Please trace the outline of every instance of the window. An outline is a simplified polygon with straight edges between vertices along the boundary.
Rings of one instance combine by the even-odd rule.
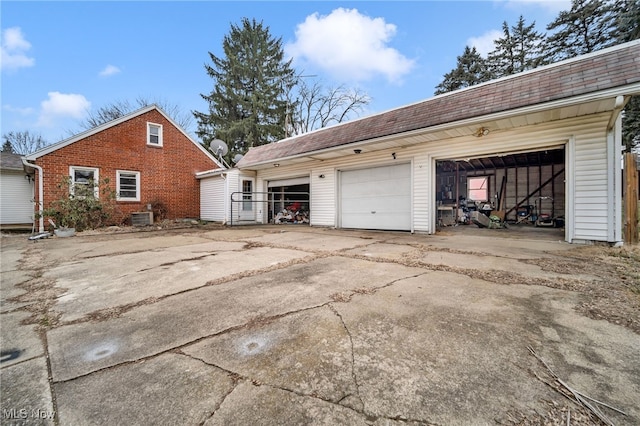
[[[467,179],[468,189],[468,198],[469,200],[485,202],[489,200],[488,193],[489,195],[489,176],[483,176],[481,177],[470,177]]]
[[[161,147],[163,144],[162,125],[158,124],[151,123],[147,123],[147,145]]]
[[[95,168],[71,166],[69,170],[69,174],[71,178],[70,194],[76,195],[76,189],[78,189],[78,196],[85,196],[91,194],[90,185],[93,185],[93,195],[97,198],[99,195],[98,187],[99,177],[99,169]],[[86,189],[82,189],[82,186],[86,186]]]
[[[117,201],[140,201],[140,172],[132,171],[124,171],[118,170],[116,178],[117,192]]]
[[[244,211],[253,211],[252,194],[252,180],[242,180],[242,193],[243,191],[242,200],[243,198],[242,209]]]

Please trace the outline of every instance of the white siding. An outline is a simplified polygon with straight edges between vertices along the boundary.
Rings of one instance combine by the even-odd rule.
[[[336,193],[336,173],[334,168],[314,168],[311,173],[310,192],[310,221],[311,225],[320,226],[336,226],[336,204],[337,200]],[[321,174],[325,177],[320,178]]]
[[[200,218],[207,221],[224,222],[226,221],[225,209],[226,201],[225,199],[227,195],[226,190],[226,180],[221,176],[215,176],[211,177],[200,179],[200,210],[201,208]]]
[[[311,225],[336,226],[338,191],[336,177],[339,170],[394,164],[400,162],[413,161],[413,229],[418,232],[435,233],[435,170],[435,159],[457,159],[555,147],[565,144],[573,137],[575,150],[573,167],[568,166],[565,171],[566,180],[571,180],[575,194],[573,202],[567,202],[566,227],[574,227],[566,233],[577,240],[607,241],[607,197],[605,188],[608,180],[606,149],[607,140],[605,129],[611,113],[604,113],[578,118],[566,119],[509,130],[495,131],[484,137],[460,137],[429,142],[404,148],[394,148],[375,152],[349,155],[335,160],[313,161],[258,171],[257,188],[265,188],[265,180],[299,176],[310,172],[311,191]],[[392,152],[396,153],[396,161],[391,156]],[[319,178],[322,173],[325,177]]]
[[[3,170],[0,179],[0,224],[4,225],[17,224],[29,224],[33,222],[34,211],[33,198],[33,183],[30,183],[25,177],[25,173],[21,171]]]

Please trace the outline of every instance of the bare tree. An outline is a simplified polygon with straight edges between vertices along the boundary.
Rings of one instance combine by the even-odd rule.
[[[183,129],[189,131],[193,123],[193,116],[189,111],[185,112],[177,105],[170,103],[163,99],[150,99],[143,97],[138,97],[132,102],[128,100],[118,100],[90,112],[87,118],[80,123],[81,128],[85,130],[91,129],[128,114],[136,110],[153,104],[157,105]]]
[[[31,134],[29,131],[17,132],[12,131],[3,135],[5,141],[2,148],[3,152],[12,152],[18,154],[24,155],[32,153],[41,149],[49,144],[44,140],[40,134]],[[7,151],[10,147],[12,151]]]
[[[367,94],[357,89],[349,89],[343,86],[325,88],[318,81],[310,85],[300,80],[297,87],[297,99],[290,103],[293,110],[289,112],[291,117],[287,124],[287,136],[300,134],[347,121],[359,115],[367,104],[372,100]]]

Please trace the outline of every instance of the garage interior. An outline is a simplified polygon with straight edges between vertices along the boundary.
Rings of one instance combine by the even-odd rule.
[[[463,224],[481,227],[505,227],[509,225],[527,226],[539,228],[563,228],[565,209],[565,148],[563,146],[539,151],[504,154],[473,158],[442,160],[436,161],[436,188],[437,222],[438,228]],[[494,220],[488,220],[478,215],[483,215]]]
[[[291,179],[274,181],[268,181],[268,223],[275,224],[310,224],[310,186],[308,177]]]

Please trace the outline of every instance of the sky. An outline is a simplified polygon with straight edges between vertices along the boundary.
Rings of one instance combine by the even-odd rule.
[[[326,87],[345,86],[367,94],[372,99],[360,116],[378,113],[430,98],[445,74],[455,68],[457,58],[467,46],[474,46],[483,55],[493,50],[492,41],[501,35],[502,24],[515,25],[520,15],[542,33],[559,12],[570,8],[570,0],[404,1],[116,1],[4,1],[0,2],[1,46],[0,134],[28,131],[40,135],[50,144],[82,131],[80,124],[90,111],[115,103],[142,98],[176,106],[185,114],[191,111],[207,112],[208,106],[201,96],[213,90],[213,80],[205,73],[205,64],[211,64],[209,53],[223,58],[222,43],[232,25],[241,26],[243,17],[263,23],[273,37],[282,39],[286,58],[292,58],[296,72]],[[196,125],[194,120],[188,132],[194,134]]]

